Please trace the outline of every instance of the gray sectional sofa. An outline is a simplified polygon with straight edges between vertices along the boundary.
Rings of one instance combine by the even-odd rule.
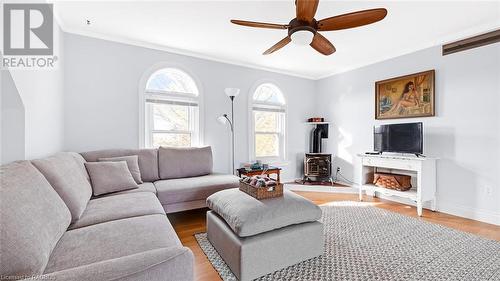
[[[63,152],[47,158],[28,161],[20,161],[1,166],[0,209],[0,280],[11,280],[35,278],[48,280],[193,280],[193,254],[188,248],[183,247],[165,213],[205,207],[206,197],[217,191],[238,186],[238,180],[235,176],[212,173],[212,156],[210,148],[192,149],[154,149],[124,150],[105,150],[79,153]],[[126,156],[138,155],[139,167],[143,183],[137,188],[96,197],[92,195],[91,181],[84,162],[93,162],[100,158]]]

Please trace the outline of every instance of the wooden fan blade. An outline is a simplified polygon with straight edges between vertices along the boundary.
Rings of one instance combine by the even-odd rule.
[[[235,20],[231,20],[231,23],[244,26],[260,28],[280,29],[287,29],[288,27],[288,25],[277,24],[269,23],[255,22],[251,21]]]
[[[329,55],[333,54],[336,50],[332,43],[318,32],[316,32],[311,43],[310,42],[310,46],[320,53],[324,55]]]
[[[357,27],[377,22],[385,18],[387,14],[387,10],[383,8],[375,9],[366,10],[345,14],[324,19],[318,22],[318,31],[329,31],[345,29]]]
[[[291,38],[288,36],[286,37],[274,45],[263,53],[263,55],[267,55],[272,53],[280,49],[286,45],[291,42]]]
[[[315,15],[318,6],[319,0],[296,0],[296,18],[300,21],[311,22]]]

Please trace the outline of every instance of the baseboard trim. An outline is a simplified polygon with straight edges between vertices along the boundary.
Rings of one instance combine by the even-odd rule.
[[[472,208],[467,206],[460,205],[452,202],[448,202],[443,200],[438,199],[437,204],[438,211],[445,213],[475,220],[500,226],[500,213],[498,213],[488,210]]]
[[[481,209],[477,209],[447,201],[437,198],[436,211],[443,213],[474,220],[496,225],[500,225],[500,213],[496,213],[492,211]],[[377,197],[379,198],[413,206],[416,206],[416,203],[410,200],[402,198],[396,197],[386,196],[380,193]],[[430,209],[431,207],[430,202],[423,202],[423,209]]]
[[[342,187],[337,186],[317,185],[304,185],[289,183],[291,184],[285,184],[285,189],[294,191],[315,192],[337,193],[348,193],[355,194],[359,193],[357,188],[349,187],[350,186]]]

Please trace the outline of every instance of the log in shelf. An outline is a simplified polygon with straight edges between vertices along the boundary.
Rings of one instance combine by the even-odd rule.
[[[377,193],[389,196],[394,196],[411,200],[416,203],[418,216],[422,215],[423,202],[431,201],[431,210],[435,212],[436,206],[436,158],[408,156],[400,155],[377,155],[357,154],[361,160],[358,183],[360,183],[359,188],[359,199],[362,200],[363,191],[376,197]],[[413,187],[407,191],[400,191],[379,187],[373,184],[373,173],[381,169],[386,170],[392,173],[405,173],[412,176]]]

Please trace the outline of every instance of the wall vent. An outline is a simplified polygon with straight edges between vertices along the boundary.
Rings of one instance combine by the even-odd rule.
[[[442,50],[442,54],[443,56],[454,53],[464,51],[470,49],[479,47],[495,43],[500,42],[500,29],[493,31],[483,34],[454,42],[443,45]]]

